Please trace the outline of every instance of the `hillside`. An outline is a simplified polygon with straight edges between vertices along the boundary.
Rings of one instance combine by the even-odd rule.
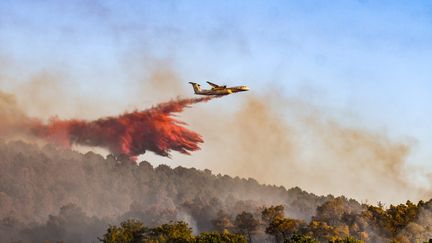
[[[22,142],[0,142],[0,218],[2,222],[0,233],[2,240],[34,238],[41,239],[52,239],[51,231],[55,236],[63,231],[63,236],[76,242],[94,240],[103,233],[108,224],[114,224],[131,217],[140,219],[147,225],[152,226],[174,220],[183,220],[189,223],[195,232],[212,230],[211,222],[220,210],[234,215],[245,211],[258,212],[258,207],[283,204],[289,217],[308,220],[314,215],[316,207],[331,197],[321,197],[305,192],[298,188],[286,189],[282,187],[263,185],[252,179],[233,178],[227,175],[214,175],[208,170],[202,171],[180,167],[172,168],[162,164],[155,168],[145,160],[138,165],[129,160],[118,161],[111,156],[106,158],[91,152],[84,154],[48,145],[42,148]],[[55,217],[66,217],[63,226]],[[83,227],[87,221],[92,227]]]
[[[409,201],[399,205],[366,205],[345,197],[319,196],[295,188],[287,189],[282,187],[259,184],[255,179],[243,179],[226,175],[215,175],[209,170],[200,171],[193,168],[173,167],[162,165],[155,168],[148,162],[144,161],[138,164],[128,159],[115,159],[113,155],[106,158],[92,152],[84,154],[50,145],[43,147],[18,141],[14,142],[2,142],[0,144],[0,242],[43,242],[47,239],[51,242],[96,242],[106,231],[109,225],[117,225],[130,219],[137,219],[147,227],[154,227],[171,222],[184,221],[195,233],[219,231],[224,232],[228,231],[243,234],[249,226],[242,223],[239,218],[247,219],[255,225],[252,230],[247,231],[253,242],[280,242],[296,235],[302,235],[324,242],[335,238],[352,237],[369,242],[387,242],[394,239],[400,242],[421,242],[432,238],[432,201],[413,203]]]

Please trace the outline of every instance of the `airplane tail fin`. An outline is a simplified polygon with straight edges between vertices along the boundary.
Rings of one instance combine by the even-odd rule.
[[[201,91],[200,84],[192,82],[189,82],[193,87],[195,93],[199,93]]]

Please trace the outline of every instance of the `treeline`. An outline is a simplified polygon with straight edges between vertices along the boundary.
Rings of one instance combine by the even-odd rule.
[[[282,205],[265,208],[262,212],[261,219],[265,226],[265,233],[272,235],[276,242],[285,242],[296,236],[306,236],[311,238],[320,242],[330,242],[351,239],[353,242],[355,239],[368,242],[422,242],[430,240],[432,237],[431,224],[432,200],[427,202],[420,201],[417,205],[409,201],[404,204],[397,205],[386,208],[381,204],[375,206],[363,204],[361,205],[353,203],[343,197],[340,197],[329,200],[317,208],[316,215],[309,221],[305,221],[291,218],[284,216],[284,209]]]
[[[71,239],[79,239],[84,235],[91,235],[96,232],[100,232],[93,240],[97,237],[104,242],[120,243],[137,242],[275,242],[406,242],[425,242],[431,238],[431,223],[432,201],[415,204],[409,202],[384,209],[383,205],[374,206],[368,205],[357,205],[342,197],[338,197],[329,200],[317,208],[317,213],[310,221],[306,221],[287,217],[283,205],[257,208],[253,211],[244,211],[236,215],[221,211],[217,213],[216,217],[210,220],[211,227],[209,232],[193,231],[190,225],[183,221],[178,221],[155,226],[148,226],[138,219],[131,219],[125,220],[118,226],[109,226],[107,230],[106,221],[93,217],[86,216],[77,206],[69,205],[62,208],[60,214],[55,216],[50,216],[45,225],[34,225],[21,231],[22,240],[10,240],[10,242],[77,242]]]
[[[287,242],[344,242],[348,243],[371,242],[425,242],[430,235],[430,225],[418,225],[420,218],[431,216],[423,213],[431,211],[432,201],[426,202],[421,201],[416,205],[409,201],[405,204],[401,204],[384,209],[383,205],[373,206],[362,205],[362,209],[352,207],[345,198],[340,197],[328,201],[316,209],[317,213],[310,222],[286,217],[284,207],[280,205],[263,208],[259,217],[250,212],[243,212],[232,218],[223,212],[218,212],[218,217],[212,220],[214,231],[210,233],[205,232],[194,236],[190,227],[184,222],[173,222],[153,228],[146,228],[142,222],[134,220],[123,221],[120,226],[110,226],[107,231],[100,240],[105,243],[160,242],[259,242],[265,241],[278,243]],[[430,238],[427,242],[432,242]]]
[[[234,234],[227,232],[217,233],[219,232],[203,232],[196,236],[192,235],[192,230],[187,223],[181,221],[168,223],[152,228],[145,227],[142,222],[135,220],[128,220],[121,223],[120,226],[110,226],[105,234],[99,240],[105,243],[132,243],[149,242],[160,243],[164,242],[193,243],[223,242],[246,243],[246,238],[240,234]]]
[[[178,222],[190,230],[194,240],[210,237],[242,237],[253,242],[279,242],[299,240],[333,241],[340,240],[362,240],[368,242],[423,242],[432,238],[432,203],[421,201],[415,204],[410,202],[398,205],[367,205],[345,197],[319,196],[294,188],[287,190],[283,187],[263,185],[252,179],[235,178],[225,175],[214,175],[208,170],[203,171],[178,167],[173,169],[163,164],[155,168],[150,163],[143,161],[138,165],[131,161],[110,156],[105,158],[94,153],[83,154],[50,146],[42,147],[21,142],[0,142],[0,242],[96,242],[98,237],[106,237],[108,232],[115,232],[128,222],[140,223],[144,228],[143,237],[156,237],[154,229],[163,229]]]

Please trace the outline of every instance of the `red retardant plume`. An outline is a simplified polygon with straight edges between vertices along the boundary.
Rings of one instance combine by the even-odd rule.
[[[74,144],[107,148],[113,155],[124,155],[135,160],[138,155],[143,154],[147,151],[151,151],[162,156],[169,156],[171,151],[177,151],[184,154],[188,154],[199,149],[198,144],[204,142],[199,134],[184,127],[185,123],[173,118],[171,114],[180,112],[189,105],[210,100],[213,97],[206,97],[204,98],[182,99],[174,100],[161,104],[146,110],[126,113],[119,116],[102,118],[94,121],[76,120],[61,120],[57,118],[51,119],[47,125],[40,124],[33,126],[32,133],[35,135],[50,142],[56,143],[68,147]]]

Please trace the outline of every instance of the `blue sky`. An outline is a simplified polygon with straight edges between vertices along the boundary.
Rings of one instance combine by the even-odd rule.
[[[427,165],[431,157],[430,148],[432,144],[432,119],[430,106],[432,97],[432,3],[424,1],[144,1],[22,1],[2,0],[0,4],[0,55],[4,73],[18,82],[25,82],[26,78],[42,70],[53,69],[67,73],[64,83],[71,98],[100,95],[103,84],[103,99],[115,99],[119,108],[133,104],[129,87],[137,84],[128,81],[131,77],[130,70],[135,60],[166,60],[183,81],[223,80],[227,84],[247,83],[257,93],[270,85],[275,85],[286,96],[300,98],[329,110],[334,110],[354,114],[354,118],[343,118],[346,122],[376,130],[385,130],[390,136],[411,138],[418,141],[412,156],[413,162]],[[144,73],[151,65],[144,61],[132,70],[142,69]],[[16,83],[1,83],[3,90],[12,90]]]

